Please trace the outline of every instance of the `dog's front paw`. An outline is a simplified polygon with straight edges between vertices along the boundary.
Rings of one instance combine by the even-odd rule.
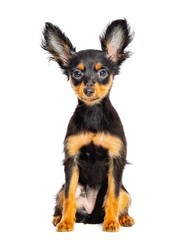
[[[56,226],[56,231],[61,232],[65,232],[72,231],[74,227],[74,222],[68,222],[64,221],[62,222],[63,221],[59,222]]]
[[[119,231],[120,225],[118,221],[110,220],[111,221],[106,220],[108,221],[104,221],[103,226],[103,231],[111,232],[115,232]]]

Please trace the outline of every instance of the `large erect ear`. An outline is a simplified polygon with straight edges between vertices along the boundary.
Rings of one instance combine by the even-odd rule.
[[[47,51],[52,55],[49,59],[54,60],[64,69],[68,67],[71,56],[75,53],[75,49],[72,44],[71,42],[60,29],[56,26],[50,23],[46,23],[43,31],[42,48]]]
[[[133,36],[134,35],[130,33],[130,28],[125,19],[121,19],[123,20],[116,20],[107,26],[106,30],[100,37],[100,39],[102,50],[107,52],[109,56],[110,60],[118,64],[119,65],[127,58],[129,57],[129,52],[127,51],[125,51],[125,49],[132,40]]]

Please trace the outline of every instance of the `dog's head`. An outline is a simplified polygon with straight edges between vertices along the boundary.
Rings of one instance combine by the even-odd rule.
[[[56,61],[63,70],[66,75],[67,75],[76,94],[79,99],[88,105],[92,105],[100,102],[104,98],[108,95],[111,88],[114,76],[119,73],[119,68],[121,64],[125,59],[129,57],[129,52],[124,50],[132,40],[132,35],[130,32],[130,28],[125,19],[123,20],[117,20],[108,25],[104,33],[100,37],[101,46],[102,50],[85,50],[77,52],[76,51],[71,42],[61,30],[56,26],[50,23],[46,23],[45,28],[43,31],[42,47],[51,54],[51,59]]]

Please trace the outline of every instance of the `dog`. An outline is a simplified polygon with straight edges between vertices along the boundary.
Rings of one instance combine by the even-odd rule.
[[[75,222],[89,223],[94,224],[99,223],[103,223],[103,230],[111,232],[119,231],[120,226],[132,226],[134,222],[133,218],[129,216],[128,211],[131,201],[130,195],[124,187],[122,181],[122,175],[126,162],[127,144],[123,127],[118,114],[110,102],[109,94],[113,83],[114,76],[119,74],[120,65],[130,56],[130,52],[125,50],[133,38],[130,27],[125,19],[119,19],[108,24],[104,32],[100,35],[101,50],[96,50],[90,49],[77,52],[69,39],[61,29],[51,23],[45,23],[41,47],[51,55],[50,59],[56,61],[70,81],[72,87],[78,98],[78,104],[72,117],[69,122],[64,142],[64,147],[65,157],[64,161],[65,183],[57,195],[53,223],[56,227],[56,231],[73,231]]]

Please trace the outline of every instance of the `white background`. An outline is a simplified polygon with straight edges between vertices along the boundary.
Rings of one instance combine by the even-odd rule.
[[[141,1],[84,1],[53,1],[7,1],[0,2],[0,172],[0,235],[0,239],[39,239],[43,240],[66,239],[86,239],[90,236],[94,239],[126,239],[134,240],[173,239],[182,239],[181,223],[182,205],[181,189],[182,175],[181,171],[182,151],[181,144],[182,129],[181,125],[182,119],[181,111],[182,95],[181,85],[182,75],[182,18],[180,1]],[[105,233],[101,231],[101,225],[90,225],[76,224],[74,233],[56,233],[51,223],[54,205],[54,197],[64,181],[62,161],[64,157],[63,152],[63,141],[69,119],[74,110],[77,101],[72,89],[56,63],[48,63],[48,55],[40,48],[41,34],[45,22],[49,21],[59,26],[77,47],[77,50],[88,48],[100,49],[99,36],[107,24],[113,20],[125,17],[135,32],[134,40],[129,49],[135,54],[122,65],[120,75],[116,78],[111,93],[111,99],[122,120],[128,141],[128,159],[132,164],[126,167],[124,175],[124,184],[131,194],[133,201],[129,213],[135,218],[136,224],[131,228],[123,228],[117,233]]]

